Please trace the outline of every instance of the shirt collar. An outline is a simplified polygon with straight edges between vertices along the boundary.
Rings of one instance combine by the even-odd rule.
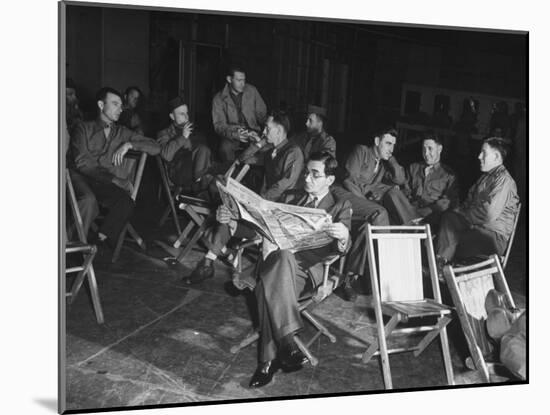
[[[315,196],[313,196],[314,195],[308,193],[307,202],[308,203],[313,200],[314,197],[317,199],[316,207],[319,206],[320,202],[328,195],[329,191],[329,189],[323,193],[319,194]]]

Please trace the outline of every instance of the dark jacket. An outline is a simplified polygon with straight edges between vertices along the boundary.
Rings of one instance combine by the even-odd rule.
[[[273,201],[277,200],[285,191],[295,188],[302,173],[304,168],[304,157],[301,149],[294,143],[284,140],[278,147],[271,151],[266,152],[264,158],[265,173],[264,184],[261,194],[262,197],[268,200]],[[276,156],[272,157],[273,151],[276,151]]]

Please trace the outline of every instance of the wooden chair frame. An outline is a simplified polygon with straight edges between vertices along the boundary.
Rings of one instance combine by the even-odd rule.
[[[373,297],[373,307],[375,311],[378,339],[370,345],[363,355],[362,361],[367,364],[373,356],[380,355],[384,381],[386,389],[393,389],[389,358],[389,354],[413,351],[415,357],[419,356],[436,337],[440,337],[443,355],[443,360],[448,384],[453,385],[454,381],[452,364],[446,327],[452,320],[451,315],[452,309],[442,303],[438,282],[435,258],[432,242],[430,225],[416,226],[373,226],[367,223],[367,234],[368,259]],[[415,293],[406,298],[402,293],[389,300],[382,301],[381,284],[383,280],[386,288],[386,276],[378,270],[380,265],[375,254],[374,242],[378,240],[378,253],[380,256],[380,240],[415,240],[419,243],[423,240],[427,255],[431,285],[433,292],[433,298],[427,298],[419,292],[419,283],[422,289],[421,282],[422,274],[421,269],[416,272],[420,279]],[[387,341],[392,334],[408,334],[426,332],[426,334],[415,347],[403,347],[388,349]],[[419,325],[414,327],[398,328],[399,323],[411,322],[424,317],[437,317],[437,323],[429,325]],[[407,275],[399,274],[399,282],[410,281],[411,277]],[[384,315],[391,317],[389,322],[384,326]],[[403,253],[395,252],[396,257]],[[420,245],[417,250],[420,256]]]
[[[515,304],[503,273],[503,268],[499,256],[495,254],[488,259],[475,264],[461,267],[446,266],[443,273],[461,324],[475,368],[485,383],[491,382],[491,376],[494,372],[494,366],[486,361],[484,355],[490,351],[489,339],[485,331],[485,323],[487,316],[484,304],[488,290],[495,288],[504,294],[508,307],[512,309],[516,308]]]
[[[83,265],[69,268],[65,270],[66,275],[73,273],[78,273],[69,292],[65,292],[65,296],[70,304],[76,297],[85,279],[87,279],[90,291],[93,307],[96,317],[97,323],[104,324],[104,319],[95,273],[93,266],[93,260],[97,251],[96,246],[88,244],[83,229],[83,224],[69,170],[67,168],[66,173],[66,181],[69,198],[69,202],[73,216],[79,240],[78,242],[67,242],[65,249],[65,254],[80,253],[83,255]]]

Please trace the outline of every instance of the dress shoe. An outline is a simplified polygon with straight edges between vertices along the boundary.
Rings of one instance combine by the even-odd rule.
[[[281,349],[279,359],[281,364],[281,368],[286,372],[292,372],[302,369],[303,364],[307,363],[308,359],[301,350],[297,347],[296,343],[292,342]]]
[[[196,284],[201,282],[214,276],[214,267],[213,262],[209,261],[208,264],[204,258],[198,263],[196,267],[189,276],[184,278],[183,282],[189,285]]]
[[[341,298],[345,301],[350,302],[354,302],[357,298],[357,294],[354,288],[352,287],[350,278],[346,278],[345,282],[344,282],[340,288]]]
[[[272,381],[274,375],[279,368],[278,362],[276,360],[272,360],[267,362],[261,363],[259,364],[250,381],[249,386],[251,388],[258,388],[266,385]]]

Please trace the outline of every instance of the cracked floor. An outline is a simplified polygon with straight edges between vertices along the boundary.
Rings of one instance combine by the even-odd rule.
[[[365,392],[383,389],[383,380],[377,357],[364,365],[360,359],[375,329],[373,318],[366,311],[367,296],[361,296],[353,303],[346,302],[334,295],[313,311],[338,339],[333,344],[325,337],[316,340],[310,348],[319,359],[318,367],[307,365],[301,371],[293,373],[277,373],[272,384],[252,391],[247,386],[256,365],[256,345],[251,345],[233,355],[229,350],[249,333],[252,325],[246,297],[242,292],[228,289],[229,269],[223,263],[216,266],[216,277],[192,288],[184,286],[180,278],[189,272],[201,255],[200,251],[192,251],[183,265],[169,266],[161,258],[168,255],[151,242],[170,232],[170,223],[157,231],[145,218],[139,230],[149,243],[146,253],[128,246],[124,248],[118,262],[113,265],[102,251],[94,262],[105,319],[103,326],[96,323],[86,288],[67,309],[66,342],[66,409],[83,409],[249,399],[271,397],[332,394],[342,392]],[[420,357],[415,358],[410,354],[395,355],[390,358],[394,387],[402,389],[446,385],[439,342],[433,342]],[[520,226],[506,273],[509,284],[519,306],[525,306],[526,278],[525,230]],[[459,327],[453,325],[449,331],[456,384],[474,384],[480,381],[476,373],[468,371],[463,365],[464,353]]]

